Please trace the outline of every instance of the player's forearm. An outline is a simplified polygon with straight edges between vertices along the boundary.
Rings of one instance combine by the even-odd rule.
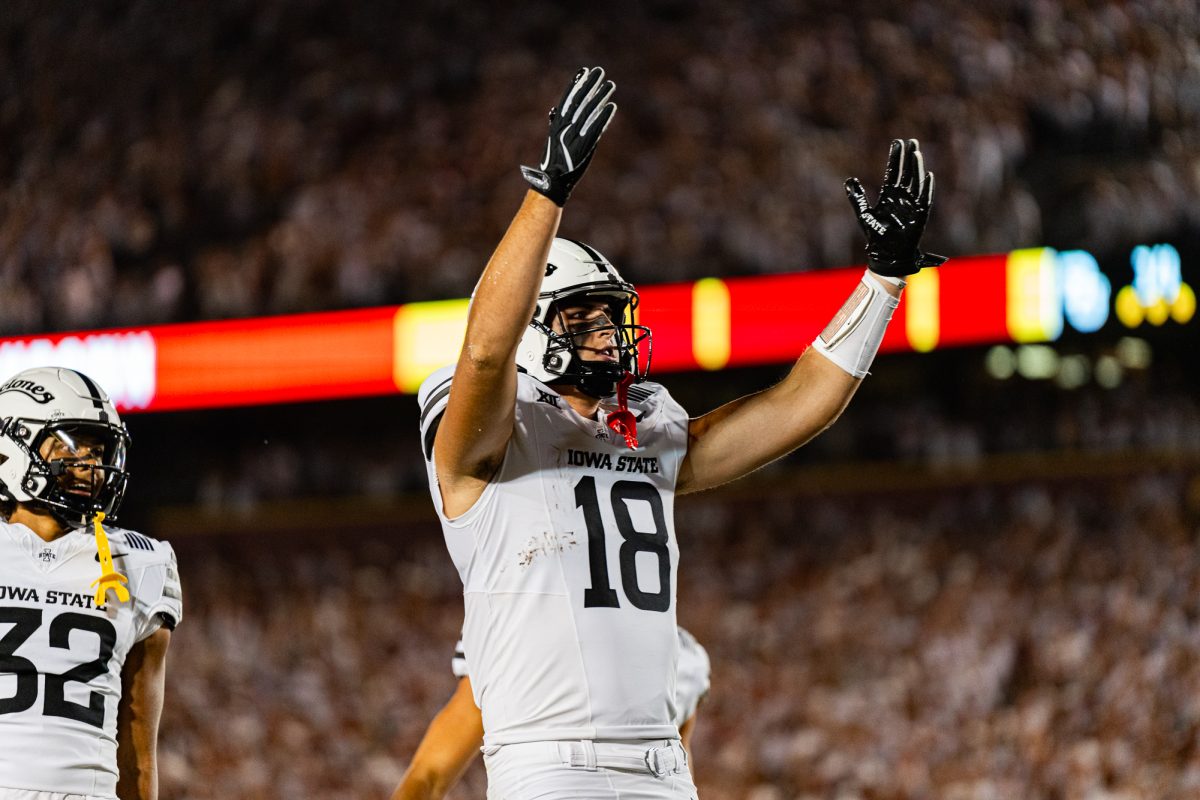
[[[401,783],[393,794],[391,800],[442,800],[450,786],[436,775],[422,772],[415,772],[411,770],[404,775]]]
[[[861,379],[855,378],[820,356],[817,352],[810,348],[798,360],[783,382],[765,392],[763,400],[770,408],[766,415],[777,417],[779,421],[778,445],[787,453],[806,443],[833,424],[844,410],[861,383]]]
[[[119,777],[117,794],[122,800],[158,800],[157,754],[156,750],[157,728],[157,718],[150,727],[131,706],[122,709],[135,719],[126,727],[123,737],[119,735],[118,754]]]
[[[158,800],[158,781],[156,764],[151,763],[135,770],[131,770],[127,778],[127,771],[123,766],[117,788],[117,793],[121,800]]]
[[[438,729],[436,719],[426,740],[415,754],[412,762],[392,796],[392,800],[441,800],[458,781],[478,752],[481,737],[463,736],[461,731],[449,731],[444,728]],[[464,745],[464,740],[470,740],[468,745]]]
[[[459,682],[452,697],[431,722],[416,751],[400,785],[393,794],[392,800],[438,800],[447,794],[478,755],[483,736],[482,715],[475,703],[469,678],[464,676]]]
[[[165,693],[166,654],[170,639],[169,629],[161,628],[130,649],[122,674],[123,686],[121,702],[118,715],[118,749],[117,753],[119,773],[118,794],[122,800],[158,800],[157,749],[157,737]]]
[[[542,195],[529,190],[516,216],[487,264],[473,295],[466,336],[460,360],[467,360],[479,371],[511,369],[518,344],[533,314],[549,251],[561,217],[561,209]]]
[[[752,445],[744,451],[752,469],[770,462],[802,446],[834,423],[844,410],[861,383],[861,377],[852,374],[816,348],[810,348],[801,355],[784,381],[761,393],[745,398],[745,403],[733,406],[728,413],[732,420],[730,433]],[[902,288],[886,281],[879,282],[881,293],[895,299],[899,298]],[[876,323],[878,339],[881,339],[888,321],[885,317]],[[839,319],[856,302],[852,297],[838,315]],[[878,345],[876,341],[864,359],[872,361]]]
[[[738,399],[693,422],[689,431],[689,452],[677,489],[682,493],[704,490],[741,477],[797,449],[834,423],[849,402],[860,382],[810,349],[798,361],[784,381],[764,391]]]

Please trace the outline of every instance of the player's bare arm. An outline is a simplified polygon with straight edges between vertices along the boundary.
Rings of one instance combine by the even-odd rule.
[[[695,771],[693,752],[691,746],[691,742],[695,729],[696,721],[696,717],[694,714],[680,726],[680,740],[687,753],[689,765],[694,777]]]
[[[834,320],[802,356],[782,382],[762,392],[741,398],[689,422],[689,449],[680,470],[677,491],[684,493],[703,490],[734,480],[798,448],[831,425],[843,411],[869,368],[904,285],[904,276],[945,261],[943,257],[922,252],[918,246],[932,203],[934,175],[925,171],[917,140],[893,141],[879,201],[872,207],[859,181],[851,178],[845,187],[867,240],[868,272]]]
[[[588,165],[600,137],[616,109],[609,100],[615,87],[599,67],[579,71],[550,115],[550,130],[543,159],[538,168],[522,167],[522,173],[532,187],[481,276],[472,299],[465,340],[456,367],[452,393],[434,441],[436,469],[445,513],[452,518],[466,511],[477,500],[501,462],[513,428],[516,387],[516,352],[521,336],[532,318],[550,247],[558,228],[563,205]]]
[[[438,478],[446,514],[454,518],[474,503],[501,462],[513,425],[516,379],[515,348],[531,314],[548,251],[562,211],[542,196],[530,191],[507,233],[490,260],[474,293],[465,340],[456,366],[454,388],[434,442],[434,451]]]
[[[484,732],[481,713],[474,701],[469,676],[459,679],[455,692],[447,703],[431,722],[400,784],[392,796],[392,800],[441,800],[458,781],[473,759],[478,755]]]
[[[170,640],[170,631],[164,626],[131,648],[122,673],[123,690],[118,717],[118,762],[120,773],[117,794],[124,800],[158,800],[157,747],[158,732],[165,692],[166,655]]]

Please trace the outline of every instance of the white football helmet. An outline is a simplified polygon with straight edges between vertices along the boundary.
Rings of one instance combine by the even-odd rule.
[[[517,350],[517,365],[543,383],[569,383],[598,398],[610,397],[628,372],[636,382],[644,380],[649,370],[652,342],[649,328],[634,323],[634,312],[640,299],[632,284],[625,281],[609,261],[591,246],[575,240],[556,238],[550,248],[547,265],[533,318],[523,335]],[[554,332],[552,322],[565,306],[599,299],[609,305],[607,317],[599,326],[566,334]],[[576,339],[609,328],[614,330],[612,341],[616,361],[584,360],[579,353]],[[560,319],[560,330],[569,331],[565,321]]]
[[[65,367],[27,369],[0,384],[0,499],[44,506],[69,527],[84,527],[98,511],[113,518],[123,498],[128,477],[124,466],[130,436],[106,393],[87,376]],[[42,456],[43,446],[50,439],[56,440],[50,449],[57,454],[48,459]]]

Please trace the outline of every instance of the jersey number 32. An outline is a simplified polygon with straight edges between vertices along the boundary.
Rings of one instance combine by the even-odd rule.
[[[69,649],[71,631],[87,631],[99,637],[98,657],[60,674],[45,674],[44,715],[72,719],[103,729],[105,708],[103,695],[91,691],[87,705],[66,700],[66,685],[72,682],[87,683],[106,672],[116,640],[116,630],[110,621],[104,618],[76,613],[61,613],[49,625],[49,645],[54,648]],[[0,625],[7,623],[13,625],[0,640],[0,674],[16,675],[16,693],[10,697],[0,698],[0,714],[19,713],[32,708],[38,698],[39,670],[33,662],[14,653],[42,626],[42,609],[17,607],[0,607]]]

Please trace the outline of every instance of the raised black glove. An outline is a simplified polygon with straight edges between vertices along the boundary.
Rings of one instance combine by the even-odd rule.
[[[549,134],[544,157],[538,168],[521,166],[522,175],[535,189],[561,207],[588,166],[600,137],[608,125],[616,109],[616,105],[608,101],[616,88],[612,80],[604,80],[604,70],[599,67],[580,69],[558,104],[549,114]]]
[[[946,257],[920,251],[919,244],[931,208],[934,185],[934,174],[925,172],[918,140],[892,140],[889,158],[879,199],[874,207],[870,206],[861,183],[855,177],[846,181],[845,190],[854,207],[860,225],[867,238],[866,250],[870,269],[881,275],[900,277],[918,272],[921,268],[940,265],[946,261]]]

